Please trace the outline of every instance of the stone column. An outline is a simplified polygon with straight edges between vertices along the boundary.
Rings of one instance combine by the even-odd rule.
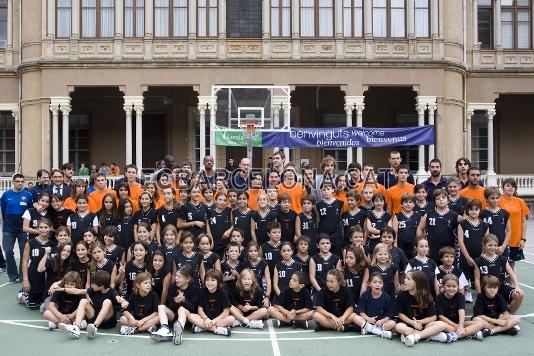
[[[72,27],[71,29],[72,33],[72,37],[76,38],[76,39],[80,37],[81,30],[80,25],[80,12],[81,0],[72,0],[71,15],[71,19]]]
[[[135,148],[136,156],[136,165],[138,169],[138,173],[142,178],[143,160],[143,131],[142,114],[144,110],[144,106],[142,101],[134,104],[135,115],[136,119],[136,138],[135,142],[136,142]]]
[[[262,38],[267,39],[265,38],[270,38],[270,30],[271,22],[270,17],[271,13],[270,4],[270,0],[263,0],[262,3]]]
[[[467,111],[466,122],[466,157],[470,160],[471,160],[472,150],[472,134],[471,130],[472,122],[472,118],[474,114],[474,109],[468,107]]]
[[[495,109],[487,109],[486,115],[488,122],[487,132],[488,136],[488,165],[487,172],[488,176],[491,175],[495,175],[494,162],[494,145],[493,122],[496,111]]]
[[[352,127],[353,125],[353,120],[352,120],[354,108],[354,100],[349,96],[345,96],[345,100],[344,109],[346,113],[346,127]],[[353,162],[353,151],[352,147],[347,147],[347,163],[349,164]]]
[[[20,171],[20,126],[21,128],[20,121],[20,115],[19,111],[17,106],[17,108],[12,110],[12,115],[14,119],[15,139],[15,173],[19,173]]]
[[[417,175],[426,175],[425,166],[425,146],[423,145],[419,145],[418,150],[418,170]],[[425,122],[425,113],[427,105],[426,103],[421,103],[419,97],[415,99],[417,99],[417,104],[416,109],[418,113],[418,126],[424,126]]]
[[[354,96],[355,100],[354,104],[356,112],[356,127],[361,128],[359,127],[363,127],[363,111],[365,107],[364,98],[366,97],[362,96]],[[357,147],[356,152],[357,150],[357,157],[356,161],[361,164],[363,164],[363,151],[362,147]]]
[[[133,104],[130,102],[126,102],[126,96],[125,101],[123,108],[126,113],[126,122],[125,131],[126,135],[125,150],[125,164],[132,164],[132,114]]]
[[[210,155],[214,158],[214,162],[216,162],[216,154],[215,137],[215,133],[214,129],[216,126],[216,120],[217,104],[215,98],[211,99],[211,96],[210,98],[210,108],[209,106],[210,112],[210,128],[211,128],[209,137],[210,151]]]
[[[407,0],[406,17],[407,25],[406,23],[407,33],[407,37],[410,38],[415,38],[415,5],[414,0]]]
[[[70,98],[68,98],[68,101],[60,105],[60,109],[62,113],[62,159],[63,163],[69,163],[69,115],[71,111]]]
[[[437,109],[437,102],[433,103],[429,103],[428,106],[428,124],[431,125],[435,125],[435,113]],[[429,150],[428,157],[429,161],[435,158],[435,144],[430,144],[428,150]]]
[[[363,0],[363,4],[364,10],[363,9],[364,15],[364,37],[372,37],[372,0]]]
[[[59,126],[58,122],[59,110],[59,103],[51,101],[49,108],[52,114],[52,168],[59,168]]]
[[[8,0],[7,5],[7,18],[6,41],[6,45],[4,63],[6,69],[10,69],[13,65],[13,7],[13,0]]]
[[[435,38],[439,37],[439,4],[438,0],[431,0],[431,38]]]
[[[478,46],[478,0],[472,0],[472,38],[473,46]]]
[[[271,107],[271,111],[273,127],[274,129],[278,129],[280,126],[280,110],[284,99],[276,96],[272,96]],[[273,153],[279,150],[279,147],[274,147],[273,149]]]
[[[291,25],[292,47],[292,59],[296,60],[300,58],[300,0],[291,0]]]
[[[218,0],[218,37],[223,39],[226,38],[226,0]]]
[[[205,141],[206,132],[205,128],[206,126],[206,122],[205,117],[206,111],[211,100],[211,96],[199,96],[198,99],[199,121],[199,137],[200,158],[200,162],[203,162],[203,160],[206,155],[206,139]],[[210,118],[211,120],[211,115]]]
[[[144,60],[152,60],[152,43],[154,35],[154,24],[153,20],[154,12],[153,5],[154,7],[154,0],[145,0],[145,32],[143,40],[144,46]]]
[[[285,101],[281,103],[281,108],[283,111],[283,126],[287,128],[290,127],[290,103]],[[288,147],[284,147],[284,152],[286,159],[286,161],[289,161],[290,153],[290,148]]]
[[[502,39],[501,18],[501,0],[494,0],[494,46],[495,50],[502,50]]]

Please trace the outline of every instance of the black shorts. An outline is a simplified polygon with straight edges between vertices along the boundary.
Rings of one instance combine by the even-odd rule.
[[[43,293],[35,293],[29,292],[25,294],[26,298],[26,306],[31,309],[39,309],[40,306],[44,299],[43,297]]]
[[[102,323],[97,327],[100,329],[110,329],[115,327],[117,323],[116,313],[114,311],[112,315],[109,319],[102,321]],[[95,313],[93,318],[88,319],[89,324],[90,323],[94,323],[97,317],[101,310],[95,310]]]
[[[523,250],[518,247],[510,247],[510,252],[508,257],[509,261],[514,261],[512,262],[524,260],[525,259],[524,255]]]
[[[512,299],[513,294],[515,290],[515,288],[509,284],[507,283],[502,283],[499,289],[499,294],[501,294],[508,304],[509,303],[510,303]]]

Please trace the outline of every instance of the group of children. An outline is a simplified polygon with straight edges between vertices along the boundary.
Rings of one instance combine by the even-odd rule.
[[[401,212],[391,215],[386,211],[384,194],[374,192],[374,186],[364,187],[361,195],[353,190],[340,190],[327,180],[321,186],[322,201],[305,194],[296,203],[291,190],[244,191],[191,187],[186,199],[177,199],[175,188],[154,186],[141,192],[135,203],[126,194],[118,199],[114,194],[104,194],[98,213],[89,212],[89,200],[82,190],[75,198],[76,211],[65,218],[65,224],[58,226],[48,218],[50,195],[42,192],[36,205],[26,213],[24,226],[31,238],[24,248],[22,264],[23,288],[17,299],[31,308],[40,308],[51,329],[58,328],[76,339],[85,327],[88,337],[94,337],[99,329],[113,328],[117,324],[116,312],[120,310],[120,333],[124,335],[148,331],[153,340],[174,340],[174,344],[181,344],[184,329],[191,324],[193,332],[209,332],[229,336],[233,327],[263,328],[265,319],[272,318],[275,325],[307,328],[313,319],[317,330],[359,331],[389,339],[396,333],[407,346],[428,339],[447,343],[463,338],[481,339],[499,333],[517,334],[519,319],[514,314],[521,305],[523,294],[516,276],[506,257],[509,228],[506,216],[498,206],[498,188],[486,187],[488,206],[484,211],[479,200],[458,202],[458,197],[441,189],[434,190],[432,203],[422,202],[421,186],[417,185],[414,193],[404,193],[400,200]],[[466,319],[465,302],[471,302],[470,289],[473,283],[478,294],[470,321]],[[52,201],[53,218],[64,209],[61,199],[54,195]],[[161,199],[158,209],[154,203]]]

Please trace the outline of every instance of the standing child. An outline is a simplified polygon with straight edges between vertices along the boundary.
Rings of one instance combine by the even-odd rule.
[[[268,264],[265,259],[261,258],[262,252],[260,246],[256,242],[252,241],[247,245],[247,260],[243,263],[243,268],[252,270],[255,276],[261,290],[267,301],[270,299],[272,288],[271,278],[269,269]]]
[[[412,194],[404,194],[401,198],[402,211],[394,215],[391,221],[391,225],[396,232],[397,236],[397,245],[404,253],[408,259],[413,257],[413,248],[417,233],[417,228],[421,219],[421,215],[413,210],[416,203],[415,196]]]
[[[368,234],[367,239],[367,247],[368,251],[374,251],[375,246],[380,242],[380,230],[387,225],[391,217],[389,213],[384,210],[385,200],[385,196],[381,193],[376,193],[373,198],[374,209],[368,213],[366,223],[366,230]]]
[[[181,252],[181,248],[178,242],[179,240],[179,234],[175,226],[171,225],[168,225],[163,228],[162,235],[162,241],[163,243],[160,249],[165,256],[166,265],[171,271],[175,259]]]
[[[231,296],[232,306],[230,309],[230,313],[234,316],[236,320],[233,325],[234,326],[244,325],[253,329],[262,329],[264,325],[262,320],[267,319],[269,315],[267,311],[268,301],[264,299],[263,293],[259,286],[253,271],[249,269],[245,269],[240,272],[234,291]]]
[[[427,239],[421,237],[417,237],[415,245],[415,250],[416,254],[415,257],[409,260],[405,271],[406,273],[412,270],[417,270],[423,272],[427,279],[429,288],[429,292],[434,299],[439,293],[439,283],[437,279],[437,275],[439,274],[439,270],[435,261],[429,258],[428,255],[429,248]]]
[[[201,253],[195,250],[195,245],[193,235],[190,231],[184,231],[181,236],[180,243],[181,249],[181,253],[178,253],[174,261],[173,274],[182,267],[186,265],[190,265],[194,271],[194,282],[200,287],[200,281],[199,277],[200,273],[200,267],[203,262],[203,257]]]
[[[134,241],[134,233],[133,231],[134,225],[132,220],[133,216],[133,210],[131,200],[121,199],[118,206],[116,219],[113,224],[113,225],[117,227],[119,238],[117,244],[124,249],[128,249]]]
[[[118,240],[118,232],[116,226],[107,226],[102,233],[105,245],[106,251],[106,258],[114,262],[118,267],[122,261],[123,264],[126,258],[125,253],[125,249],[120,246],[116,245],[116,243]]]
[[[240,246],[235,242],[231,242],[228,246],[227,251],[227,255],[228,259],[221,265],[222,278],[224,283],[225,290],[229,297],[232,293],[235,287],[237,280],[242,269],[242,265],[239,259],[239,250]]]
[[[160,301],[158,295],[152,290],[151,277],[150,273],[143,272],[136,275],[133,288],[133,292],[130,296],[128,302],[128,307],[124,310],[120,319],[121,324],[120,333],[122,335],[131,335],[136,332],[140,332],[148,330],[154,327],[159,323],[158,314],[157,312]]]
[[[360,296],[356,310],[358,314],[354,314],[354,323],[361,328],[361,333],[365,335],[369,333],[377,335],[391,340],[392,334],[391,330],[394,330],[396,324],[394,320],[393,301],[388,294],[383,292],[384,282],[381,274],[375,272],[370,275],[368,285],[371,287]]]
[[[139,196],[139,210],[133,215],[134,231],[134,240],[137,241],[138,239],[138,226],[143,222],[150,226],[150,236],[149,241],[152,241],[156,235],[157,219],[157,214],[153,197],[151,193],[147,191],[143,191]]]
[[[477,297],[473,310],[474,321],[481,321],[484,325],[483,336],[490,336],[499,333],[507,333],[515,336],[518,332],[520,320],[518,316],[511,314],[508,310],[508,306],[504,298],[499,292],[499,288],[501,284],[498,278],[492,275],[486,275],[481,280],[481,292]]]
[[[318,237],[317,214],[315,207],[316,201],[314,197],[310,195],[305,195],[301,200],[302,210],[297,216],[295,223],[295,233],[298,241],[299,238],[303,236],[307,236],[309,240],[309,254],[313,255],[317,253],[317,235]]]
[[[460,216],[462,216],[464,212],[466,203],[467,203],[467,199],[463,197],[459,196],[459,192],[462,188],[462,184],[460,180],[456,177],[451,177],[448,181],[446,190],[449,196],[449,200],[448,205],[449,209],[453,211]]]
[[[373,198],[375,193],[375,191],[372,185],[365,185],[361,193],[362,196],[360,200],[360,209],[361,209],[367,212],[374,210]]]
[[[281,193],[278,195],[278,199],[280,206],[280,208],[277,213],[277,220],[280,224],[282,229],[281,241],[288,241],[292,243],[295,241],[295,227],[297,215],[295,211],[290,209],[291,205],[291,199],[288,193]]]
[[[435,304],[429,290],[428,280],[423,272],[417,270],[413,270],[406,273],[405,284],[406,291],[400,293],[397,298],[396,307],[399,317],[399,321],[396,326],[395,330],[401,335],[401,341],[407,346],[412,346],[417,342],[430,338],[430,340],[442,342],[444,343],[453,341],[452,337],[442,332],[447,329],[447,325],[442,321],[437,321]]]
[[[139,241],[134,243],[133,250],[132,259],[125,264],[121,264],[118,275],[118,280],[115,285],[120,286],[124,281],[127,289],[123,291],[123,295],[128,298],[131,294],[135,286],[135,281],[138,274],[148,271],[149,265],[151,258],[146,243]]]
[[[111,279],[110,284],[111,288],[115,288],[115,281],[117,273],[117,269],[115,263],[109,260],[105,256],[105,248],[104,244],[99,241],[90,246],[90,252],[92,257],[89,268],[90,274],[90,280],[92,284],[93,276],[96,272],[103,271],[107,272],[110,276]]]
[[[489,206],[483,210],[480,215],[483,220],[489,226],[489,233],[493,234],[498,237],[499,245],[497,254],[507,257],[509,256],[509,249],[508,245],[511,234],[511,225],[509,217],[511,215],[506,211],[499,207],[499,200],[501,195],[499,189],[496,187],[485,187],[484,195]]]
[[[97,213],[99,224],[99,230],[102,231],[106,227],[111,225],[116,217],[117,211],[117,201],[114,195],[110,193],[103,196],[102,203],[102,207]],[[91,199],[89,209],[91,211]]]
[[[481,255],[474,260],[475,266],[474,273],[475,287],[478,293],[482,292],[480,279],[486,275],[492,275],[500,280],[499,292],[508,304],[510,313],[515,314],[521,305],[524,297],[524,293],[521,288],[517,277],[510,265],[506,257],[497,255],[498,244],[498,240],[494,234],[487,234],[483,240],[483,251]]]
[[[164,204],[157,211],[158,228],[157,231],[158,240],[161,241],[164,234],[163,230],[167,226],[172,226],[176,227],[179,215],[179,210],[178,205],[176,201],[176,195],[175,190],[171,187],[167,187],[162,190],[162,195]]]
[[[75,253],[76,255],[71,258],[71,263],[70,270],[78,273],[81,281],[79,288],[90,288],[89,267],[90,262],[89,249],[89,245],[83,241],[79,241],[75,246]]]
[[[388,248],[390,254],[392,258],[392,263],[397,266],[398,271],[400,271],[401,277],[408,263],[408,260],[403,250],[396,246],[396,234],[394,228],[387,226],[381,229],[381,243],[385,244]]]
[[[220,271],[221,269],[221,263],[219,257],[217,253],[210,251],[213,247],[213,241],[210,235],[202,233],[198,237],[198,249],[202,256],[202,263],[200,267],[200,280],[204,280],[205,272],[208,270],[213,268]]]
[[[309,267],[309,262],[311,258],[310,255],[310,247],[311,243],[309,238],[305,235],[301,235],[297,240],[297,250],[293,257],[301,266],[303,271],[308,275]]]
[[[200,290],[199,297],[199,302],[198,309],[196,314],[190,314],[189,321],[194,325],[193,332],[198,333],[198,332],[209,331],[219,335],[231,336],[231,327],[236,319],[229,314],[231,304],[226,294],[223,290],[223,276],[221,272],[213,269],[206,271],[204,283],[205,287]]]
[[[57,244],[53,241],[49,240],[49,237],[52,225],[51,221],[46,218],[38,220],[37,227],[39,232],[38,236],[30,240],[25,244],[22,256],[22,261],[21,265],[23,280],[23,288],[18,297],[19,302],[25,305],[30,309],[34,309],[39,307],[43,300],[43,293],[46,291],[45,286],[46,277],[44,271],[39,273],[38,269],[39,263],[45,254],[49,255],[56,250]]]
[[[272,278],[275,266],[281,261],[280,249],[281,245],[280,239],[281,237],[281,225],[276,221],[272,221],[267,227],[267,234],[270,240],[261,245],[261,249],[264,255],[264,258],[268,264],[270,273]]]
[[[208,208],[200,202],[200,187],[195,186],[190,189],[190,201],[180,207],[177,228],[191,233],[194,239],[201,233],[206,232],[206,220],[208,212]]]
[[[252,224],[254,215],[255,215],[254,211],[248,208],[248,193],[244,191],[239,191],[237,199],[237,208],[232,211],[232,223],[234,228],[238,228],[242,231],[244,235],[244,239],[243,244],[245,245],[252,240],[256,241],[255,230],[255,226],[256,225]]]
[[[319,253],[313,256],[310,261],[309,270],[310,281],[314,291],[314,295],[317,295],[322,289],[326,288],[327,276],[330,270],[335,269],[341,270],[341,262],[338,256],[330,252],[331,246],[330,237],[324,233],[319,235],[318,245]]]
[[[172,278],[171,274],[172,270],[166,263],[165,255],[162,251],[158,250],[152,254],[152,262],[148,269],[152,277],[151,284],[152,282],[152,289],[158,296],[161,302],[164,303],[167,299],[168,291],[170,283]]]
[[[343,224],[344,246],[351,245],[351,230],[355,227],[364,228],[367,215],[367,211],[362,210],[358,206],[360,199],[360,195],[353,190],[349,190],[346,194],[347,199],[348,211],[343,212],[341,215],[341,220]]]
[[[416,200],[415,202],[414,211],[418,213],[421,216],[423,216],[430,211],[433,210],[432,204],[427,201],[427,194],[428,196],[427,190],[424,184],[415,184],[413,192]]]
[[[455,264],[455,260],[456,252],[454,248],[446,246],[446,247],[441,248],[439,254],[442,264],[438,267],[439,273],[435,274],[439,284],[439,292],[443,294],[443,279],[445,275],[450,274],[455,275],[458,279],[459,288],[459,292],[463,294],[465,289],[469,284],[462,270],[458,268]]]
[[[305,329],[308,329],[308,321],[313,319],[314,312],[309,291],[306,287],[308,285],[308,281],[306,273],[302,271],[295,271],[291,277],[288,288],[282,291],[272,306],[269,307],[268,311],[271,318],[275,319],[277,327],[289,325]]]
[[[324,181],[321,187],[321,192],[323,199],[317,203],[317,209],[319,213],[319,217],[318,234],[327,234],[330,238],[333,253],[338,256],[342,256],[343,241],[343,237],[341,233],[341,222],[340,218],[343,206],[343,202],[334,198],[333,193],[334,188],[331,181]],[[313,284],[313,279],[311,278],[312,282]]]
[[[151,339],[155,341],[165,341],[173,338],[176,345],[182,344],[182,336],[185,325],[191,314],[197,311],[198,303],[198,296],[199,290],[195,283],[193,283],[193,268],[190,266],[184,266],[177,271],[175,275],[175,282],[170,286],[168,296],[164,304],[158,305],[158,311],[159,321],[161,325],[160,329],[156,332],[151,334]],[[169,321],[176,320],[173,326],[174,334],[170,331]]]
[[[117,291],[110,285],[111,279],[110,274],[105,271],[97,271],[92,276],[90,289],[74,289],[66,288],[65,292],[69,294],[74,294],[87,295],[87,297],[80,300],[76,313],[76,317],[72,325],[60,322],[58,326],[60,330],[70,336],[71,338],[78,339],[80,335],[80,327],[85,318],[88,320],[87,333],[88,338],[95,338],[98,328],[105,329],[115,328],[117,321],[114,307],[119,305],[123,308],[128,308],[128,301],[118,295]]]
[[[254,212],[253,221],[255,225],[255,232],[257,241],[259,246],[268,241],[267,232],[267,227],[270,222],[276,220],[277,216],[277,211],[271,210],[268,204],[268,199],[266,193],[263,192],[258,195],[257,202],[258,210]]]
[[[63,197],[58,193],[54,193],[51,197],[51,204],[52,209],[50,209],[50,215],[53,225],[54,230],[57,230],[61,226],[66,226],[67,221],[69,216],[70,216],[75,212],[71,210],[64,207],[63,202]]]
[[[49,215],[48,209],[50,201],[50,197],[49,193],[45,192],[41,192],[38,196],[38,200],[34,207],[27,209],[22,216],[22,231],[28,234],[28,241],[39,236],[38,226],[38,222],[44,218],[49,218],[50,214]]]
[[[443,277],[443,287],[444,291],[438,295],[436,302],[438,319],[447,324],[446,330],[452,339],[457,339],[471,336],[475,339],[482,340],[483,336],[482,330],[484,326],[481,321],[465,321],[465,299],[459,288],[459,279],[454,275],[448,274]]]
[[[392,298],[395,296],[396,292],[400,290],[399,275],[398,269],[393,263],[392,258],[387,245],[382,243],[378,243],[373,251],[371,263],[369,267],[364,275],[363,280],[362,291],[366,291],[368,287],[369,276],[373,273],[378,273],[382,276],[384,284],[384,291]]]
[[[345,256],[346,252],[349,248],[358,249],[360,249],[363,253],[367,262],[370,263],[370,258],[368,258],[366,249],[364,243],[364,230],[359,226],[358,225],[351,227],[351,228],[349,232],[350,236],[350,244],[345,247],[343,251],[343,257]]]
[[[73,271],[66,273],[59,284],[59,288],[54,291],[49,302],[46,310],[43,314],[43,316],[48,322],[48,328],[52,330],[57,328],[57,324],[62,323],[67,324],[71,324],[74,322],[76,315],[76,310],[81,299],[80,295],[67,294],[64,290],[66,288],[73,288],[82,289],[82,282],[78,273]]]
[[[279,296],[281,292],[288,287],[289,283],[290,276],[292,276],[294,272],[301,270],[302,266],[297,262],[293,258],[293,247],[292,243],[288,241],[285,241],[281,243],[280,251],[282,259],[275,267],[273,274],[273,289],[276,295]]]
[[[363,251],[360,249],[356,249],[349,247],[346,251],[344,261],[345,266],[343,270],[344,274],[345,281],[345,285],[351,290],[353,297],[355,305],[357,305],[359,301],[360,296],[363,292],[362,290],[363,278],[367,269],[367,262],[364,255]]]
[[[223,192],[218,192],[215,196],[215,206],[207,212],[207,231],[214,241],[213,252],[217,253],[221,258],[225,248],[229,240],[230,233],[232,229],[231,208],[227,207],[227,195]]]
[[[468,281],[472,282],[474,279],[473,271],[475,267],[474,259],[481,255],[482,251],[482,241],[488,230],[488,225],[480,219],[480,213],[482,206],[481,202],[476,199],[472,199],[466,205],[464,214],[465,213],[466,218],[458,225],[458,243],[461,254],[459,261],[459,266],[464,272]],[[466,288],[465,294],[465,298],[468,303],[473,301],[473,297],[471,293],[470,288]]]
[[[88,206],[89,198],[86,194],[81,194],[76,197],[76,203],[77,209],[75,213],[71,214],[67,220],[66,224],[70,232],[72,241],[75,245],[79,241],[83,239],[83,234],[87,228],[92,227],[97,231],[99,223],[96,214],[89,211]]]
[[[343,285],[344,280],[342,272],[336,269],[330,269],[327,274],[325,288],[321,289],[317,299],[317,309],[313,316],[313,318],[317,324],[316,331],[327,329],[331,329],[341,332],[350,330],[349,325],[353,324],[354,320],[354,303],[351,291]]]

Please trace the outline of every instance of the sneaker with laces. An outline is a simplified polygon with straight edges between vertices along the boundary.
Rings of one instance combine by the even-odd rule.
[[[175,345],[179,345],[182,343],[183,333],[183,327],[179,321],[176,321],[173,326],[174,335],[173,340],[173,341]]]
[[[392,332],[390,331],[382,331],[381,337],[383,338],[390,339],[392,338]]]
[[[273,322],[273,326],[275,326],[279,328],[290,326],[290,324],[280,320],[276,320]]]
[[[470,289],[467,289],[464,294],[466,304],[467,303],[472,303],[473,301],[473,297],[472,293]]]
[[[235,320],[234,321],[232,325],[233,328],[237,327],[241,327],[242,325],[242,323],[238,320],[237,319]]]
[[[87,336],[90,338],[94,338],[96,335],[97,331],[97,327],[94,324],[90,323],[92,324],[88,324],[86,328],[87,328]]]
[[[468,337],[469,339],[474,340],[482,340],[484,339],[484,335],[483,335],[482,331],[479,331],[474,334]]]
[[[197,326],[194,326],[192,330],[194,332],[192,333],[197,333],[204,332],[205,330]]]
[[[57,329],[58,328],[57,324],[51,321],[48,321],[48,328],[51,330]]]
[[[80,335],[80,330],[78,326],[76,325],[70,325],[63,323],[59,323],[58,326],[61,332],[65,333],[66,334],[70,337],[75,339],[79,339]]]
[[[231,328],[229,327],[216,327],[214,331],[214,333],[218,335],[229,336],[231,335]]]
[[[493,334],[492,330],[486,328],[482,330],[482,334],[484,338],[487,337],[492,336]]]
[[[259,320],[252,320],[248,323],[247,327],[253,329],[263,329],[264,325],[263,321]]]
[[[447,338],[447,343],[455,342],[458,341],[459,337],[459,335],[458,334],[454,332],[451,332],[446,334]]]
[[[439,342],[444,343],[448,342],[448,335],[443,332],[441,332],[437,334],[428,338],[428,340],[435,341]]]
[[[88,324],[86,320],[82,320],[80,323],[80,326],[79,326],[81,330],[83,330],[87,328]]]
[[[521,329],[519,325],[515,325],[513,328],[517,330],[519,332]]]
[[[131,335],[135,333],[136,328],[131,326],[123,325],[122,325],[120,329],[120,334],[123,335]]]
[[[293,327],[298,328],[304,329],[308,329],[309,325],[307,320],[297,320],[293,321]]]
[[[361,329],[361,333],[364,335],[372,332],[374,325],[368,322],[365,322],[365,323]]]
[[[151,326],[151,327],[147,329],[147,332],[152,333],[154,333],[158,331],[158,329],[156,325],[155,325]]]
[[[153,331],[150,336],[151,340],[156,341],[169,341],[173,338],[173,334],[168,327],[162,327],[157,330]]]
[[[404,336],[404,340],[402,340],[402,336],[401,339],[401,341],[403,341],[405,345],[409,347],[413,346],[415,343],[415,335],[413,334],[409,334],[411,335]]]
[[[503,332],[503,334],[514,336],[516,336],[518,334],[518,330],[513,327],[512,328]]]

